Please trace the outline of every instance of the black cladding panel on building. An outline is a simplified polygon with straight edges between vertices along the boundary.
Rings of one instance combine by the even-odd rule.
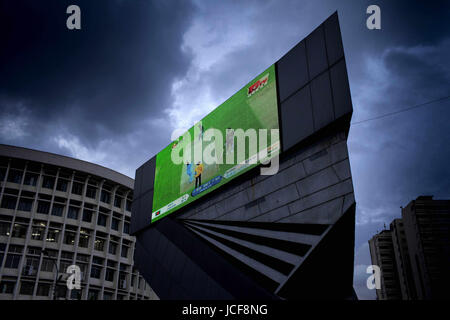
[[[136,170],[135,186],[132,210],[131,229],[132,234],[149,225],[151,217],[153,200],[153,194],[156,160],[156,156],[153,157]]]
[[[293,94],[309,82],[308,67],[306,56],[305,42],[303,40],[287,53],[283,58],[278,61],[277,66],[278,71],[277,74],[280,101],[283,101]]]
[[[344,53],[342,41],[339,24],[338,18],[337,14],[334,14],[328,18],[324,23],[325,45],[326,43],[328,62],[329,66],[333,65],[339,60],[340,60],[344,57]]]
[[[277,76],[279,91],[281,132],[283,152],[287,150],[345,115],[351,115],[352,109],[350,92],[338,19],[337,14],[333,14],[326,21],[292,49],[277,62]]]
[[[306,39],[307,61],[308,61],[310,78],[311,80],[328,68],[328,64],[323,26],[321,25],[309,35]]]
[[[350,90],[346,67],[344,58],[330,68],[330,75],[332,90],[332,94],[334,103],[335,117],[337,119],[349,113],[349,110],[352,110],[352,106],[351,99]]]
[[[334,121],[334,110],[332,97],[329,74],[328,70],[327,70],[312,80],[310,85],[311,91],[311,96],[313,109],[314,125],[315,130],[321,129],[327,125]]]
[[[154,188],[155,169],[156,165],[156,157],[153,157],[143,165],[143,174],[142,189],[142,193],[145,193]]]
[[[308,85],[298,91],[288,99],[281,103],[281,122],[283,123],[282,127],[283,147],[286,150],[297,144],[298,142],[314,133],[314,125],[312,109],[310,87]]]

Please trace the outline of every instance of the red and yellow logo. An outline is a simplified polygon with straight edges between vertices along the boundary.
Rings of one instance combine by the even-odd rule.
[[[262,88],[267,84],[269,76],[269,74],[267,74],[258,80],[248,88],[248,97],[249,97],[255,93],[257,91]]]

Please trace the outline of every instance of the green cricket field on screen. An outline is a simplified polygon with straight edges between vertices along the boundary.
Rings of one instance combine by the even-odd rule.
[[[225,184],[240,175],[258,165],[263,161],[275,156],[280,152],[279,135],[270,135],[271,129],[279,130],[275,65],[272,65],[192,127],[185,133],[157,154],[156,159],[153,202],[151,222],[154,222],[174,212]],[[267,129],[267,157],[254,162],[248,160],[261,154],[262,148],[259,143],[260,137],[259,135],[257,148],[249,148],[249,143],[245,143],[245,162],[224,161],[230,152],[237,159],[237,142],[233,135],[240,129],[244,131],[253,130]],[[195,156],[215,149],[211,154],[223,160],[214,162],[198,160]],[[173,161],[173,153],[183,158],[182,162]],[[206,139],[211,131],[215,133],[214,138]],[[217,133],[222,135],[223,139],[217,139]]]

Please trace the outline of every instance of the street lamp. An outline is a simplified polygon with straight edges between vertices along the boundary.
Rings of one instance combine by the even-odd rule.
[[[54,278],[53,291],[53,295],[52,293],[53,299],[54,300],[58,299],[57,298],[57,285],[58,283],[61,279],[63,275],[64,274],[59,275],[59,269],[57,264],[55,260],[51,257],[46,249],[42,249],[41,251],[41,255],[42,254],[50,259],[53,263],[56,269],[56,277]]]

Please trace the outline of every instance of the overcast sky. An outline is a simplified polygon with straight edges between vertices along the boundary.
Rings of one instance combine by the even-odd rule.
[[[0,0],[0,143],[20,146],[62,154],[104,165],[134,178],[135,169],[168,144],[172,130],[191,126],[278,59],[334,12],[338,11],[343,39],[354,109],[352,122],[356,122],[450,95],[450,3],[445,1],[303,1],[297,0],[195,1],[96,1],[62,0],[32,1]],[[367,241],[371,236],[400,215],[400,207],[422,194],[433,195],[437,198],[450,198],[450,98],[443,101],[385,118],[352,125],[348,142],[357,207],[355,257],[355,289],[360,299],[373,299],[376,294],[365,287],[367,265],[371,264]],[[66,7],[75,3],[81,7],[81,30],[69,31],[66,27]],[[372,3],[381,7],[381,30],[367,30],[366,25],[366,9]]]

